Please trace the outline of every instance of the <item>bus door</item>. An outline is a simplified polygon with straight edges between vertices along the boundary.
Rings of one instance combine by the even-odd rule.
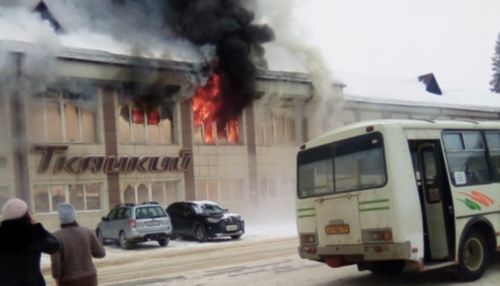
[[[444,161],[440,147],[439,141],[421,141],[416,145],[417,149],[417,166],[418,170],[417,181],[418,188],[421,200],[424,221],[425,243],[425,261],[448,261],[454,258],[454,239],[454,228],[453,209],[449,185],[446,179],[446,171]]]

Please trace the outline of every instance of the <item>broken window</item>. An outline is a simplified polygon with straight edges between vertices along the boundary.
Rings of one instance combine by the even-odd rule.
[[[149,109],[145,109],[140,107],[135,107],[128,97],[120,97],[118,107],[118,115],[117,123],[120,143],[132,143],[155,144],[171,144],[175,143],[174,130],[174,104],[164,104],[157,107],[153,107]]]

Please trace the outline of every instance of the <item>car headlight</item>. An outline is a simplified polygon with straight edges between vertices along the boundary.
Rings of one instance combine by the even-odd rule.
[[[211,223],[215,223],[219,222],[219,219],[217,218],[207,218],[207,220],[206,218],[207,222]]]

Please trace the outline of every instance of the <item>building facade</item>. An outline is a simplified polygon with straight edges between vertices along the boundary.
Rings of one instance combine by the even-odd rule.
[[[304,74],[262,72],[257,81],[257,91],[265,95],[271,87],[279,87],[281,99],[275,105],[288,112],[274,112],[266,107],[256,112],[253,106],[245,110],[232,128],[218,128],[214,121],[197,125],[192,99],[197,87],[193,80],[194,67],[188,63],[137,59],[91,51],[66,50],[55,59],[56,80],[39,92],[35,82],[31,82],[23,50],[9,53],[14,71],[3,82],[0,100],[0,124],[2,140],[0,152],[0,205],[12,196],[20,197],[28,201],[37,219],[53,229],[57,228],[56,204],[65,201],[75,205],[81,223],[92,227],[116,204],[125,202],[134,203],[156,201],[165,206],[177,200],[214,200],[233,210],[246,213],[252,204],[272,201],[282,197],[290,197],[287,203],[293,203],[294,163],[296,145],[303,141],[300,108],[311,95],[311,85]],[[152,108],[138,108],[153,101]]]

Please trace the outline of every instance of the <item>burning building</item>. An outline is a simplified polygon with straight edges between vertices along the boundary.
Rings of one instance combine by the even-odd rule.
[[[312,95],[312,86],[305,73],[275,72],[248,66],[246,60],[218,55],[218,61],[200,67],[199,63],[162,57],[111,53],[106,51],[63,46],[56,49],[49,60],[38,54],[40,47],[36,43],[7,39],[0,42],[0,63],[3,71],[0,83],[0,126],[2,141],[0,145],[0,205],[10,197],[21,197],[29,203],[37,218],[52,228],[57,227],[56,204],[64,201],[72,203],[78,211],[81,223],[93,227],[110,208],[118,203],[156,201],[165,206],[177,200],[214,200],[243,213],[248,213],[248,203],[293,205],[295,177],[294,163],[296,148],[304,139],[305,129],[300,108]],[[57,34],[66,28],[51,11],[50,1],[35,1],[33,13],[39,13]],[[231,40],[216,45],[219,53],[226,51],[228,55],[238,56],[239,37],[232,32]],[[249,26],[244,37],[257,37],[257,42],[268,41],[271,35],[266,27]],[[266,94],[274,98],[272,105],[256,109],[255,100]],[[250,19],[241,9],[232,7],[241,17]],[[232,61],[243,64],[236,68],[227,65]],[[112,1],[122,5],[128,1]]]
[[[158,201],[162,206],[178,200],[193,199],[207,199],[219,201],[229,207],[240,209],[249,201],[256,202],[281,198],[285,189],[289,202],[293,201],[294,172],[293,165],[297,145],[303,141],[302,119],[296,110],[310,96],[311,88],[306,76],[301,74],[263,72],[257,76],[256,90],[264,94],[270,85],[280,85],[285,96],[281,105],[295,112],[274,115],[271,111],[257,113],[252,104],[239,115],[220,125],[213,117],[220,102],[217,76],[210,78],[204,86],[195,85],[189,80],[193,67],[188,63],[149,60],[151,71],[164,79],[161,86],[144,92],[160,92],[162,97],[171,99],[150,107],[134,99],[136,90],[129,86],[142,83],[131,83],[126,75],[128,70],[136,68],[134,59],[95,51],[66,50],[57,57],[56,68],[61,81],[41,93],[24,96],[21,91],[9,92],[4,89],[0,98],[1,133],[3,142],[0,152],[0,204],[13,195],[29,201],[37,217],[47,223],[56,222],[55,209],[57,202],[70,201],[83,214],[80,218],[92,226],[112,205],[122,202]],[[8,52],[17,72],[14,79],[19,85],[30,84],[25,81],[24,51],[19,50]],[[87,94],[79,94],[72,90],[71,85],[85,85]]]

